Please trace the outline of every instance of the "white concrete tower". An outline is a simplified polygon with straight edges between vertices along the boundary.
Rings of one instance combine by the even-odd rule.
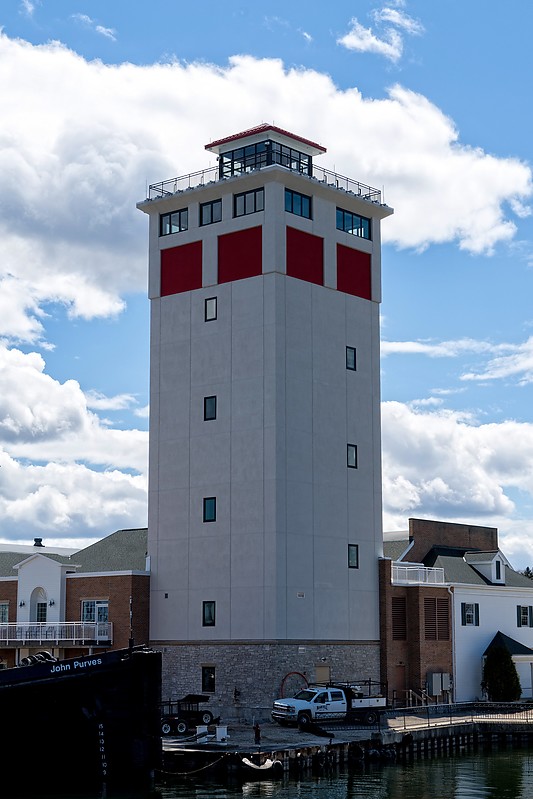
[[[149,215],[149,294],[151,302],[151,357],[149,515],[149,552],[151,560],[151,640],[164,650],[164,695],[207,689],[220,707],[269,705],[286,673],[299,670],[312,680],[318,676],[379,678],[378,558],[382,553],[379,306],[381,294],[380,221],[392,213],[377,190],[315,166],[312,159],[326,148],[271,125],[266,124],[205,146],[218,156],[218,167],[150,186],[149,197],[137,207]]]

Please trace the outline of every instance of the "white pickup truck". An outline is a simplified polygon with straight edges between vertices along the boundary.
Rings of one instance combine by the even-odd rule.
[[[387,701],[385,696],[365,695],[358,686],[345,684],[328,684],[327,686],[319,685],[310,685],[306,688],[301,690],[293,697],[276,699],[271,714],[272,718],[281,725],[297,724],[301,727],[327,720],[350,721],[362,721],[370,725],[377,723],[381,712],[387,708]]]

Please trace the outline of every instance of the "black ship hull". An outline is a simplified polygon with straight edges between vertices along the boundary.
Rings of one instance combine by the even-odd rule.
[[[160,712],[161,682],[161,653],[141,647],[134,648],[60,661],[52,661],[0,671],[0,749],[4,766],[2,784],[4,796],[9,792],[15,795],[76,793],[105,788],[149,787],[161,763]]]

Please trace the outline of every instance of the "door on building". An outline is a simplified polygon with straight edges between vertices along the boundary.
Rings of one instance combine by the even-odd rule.
[[[406,692],[407,688],[406,681],[406,666],[403,664],[397,664],[394,668],[392,675],[392,683],[390,687],[392,698],[401,704],[406,700]]]

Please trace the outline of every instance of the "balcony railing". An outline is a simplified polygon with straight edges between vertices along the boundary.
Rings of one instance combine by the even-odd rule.
[[[392,584],[414,584],[445,585],[444,568],[434,568],[415,565],[403,565],[394,563],[392,566]]]
[[[219,182],[219,168],[215,166],[207,169],[149,185],[147,200],[158,199],[171,196],[195,187],[206,185],[210,183]],[[347,177],[313,165],[312,170],[312,176],[299,172],[303,177],[323,183],[360,198],[374,203],[381,204],[381,191]],[[257,166],[253,171],[270,167],[266,165],[262,167]],[[291,171],[289,167],[280,167]],[[239,177],[238,173],[231,177]]]
[[[98,645],[104,646],[112,644],[112,622],[106,622],[91,623],[83,622],[34,623],[8,623],[0,624],[0,648],[4,647],[37,646]]]

